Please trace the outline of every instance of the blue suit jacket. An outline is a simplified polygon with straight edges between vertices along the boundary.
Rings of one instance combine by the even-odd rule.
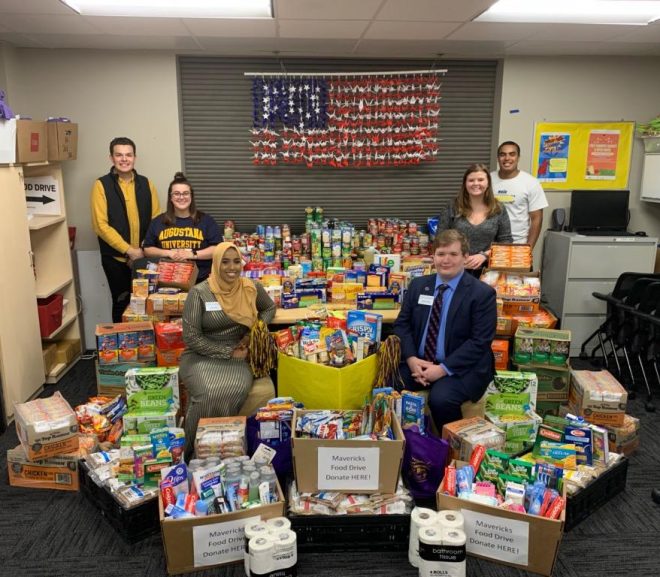
[[[495,290],[466,272],[462,277],[452,298],[445,331],[445,357],[444,364],[455,375],[459,377],[471,399],[475,401],[481,397],[494,375],[494,357],[490,346],[495,335],[497,319]],[[405,295],[401,310],[393,326],[394,332],[401,340],[402,363],[411,356],[418,356],[418,350],[431,309],[429,305],[422,305],[418,303],[420,295],[433,296],[436,278],[435,274],[413,279]]]

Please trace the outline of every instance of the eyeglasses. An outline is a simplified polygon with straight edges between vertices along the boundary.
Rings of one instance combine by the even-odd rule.
[[[191,197],[191,193],[189,192],[175,192],[171,193],[171,195],[172,198],[187,198]]]

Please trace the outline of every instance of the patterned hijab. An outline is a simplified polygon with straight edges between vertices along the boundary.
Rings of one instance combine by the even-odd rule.
[[[220,277],[221,261],[227,250],[232,249],[239,253],[237,248],[232,242],[222,242],[216,246],[213,255],[211,273],[208,278],[209,286],[226,315],[236,322],[251,328],[257,320],[257,313],[256,302],[257,292],[254,283],[249,279],[241,277],[232,282],[228,282]]]

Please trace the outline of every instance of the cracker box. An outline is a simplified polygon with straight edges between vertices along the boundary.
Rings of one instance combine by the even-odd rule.
[[[486,448],[503,449],[505,442],[505,433],[496,426],[480,417],[472,417],[443,425],[442,437],[450,443],[451,457],[463,460],[469,460],[475,445],[480,444]]]
[[[398,295],[387,292],[362,292],[357,295],[356,305],[358,310],[392,310],[397,307]]]
[[[640,423],[639,419],[627,414],[624,416],[623,423],[619,426],[607,426],[608,440],[612,446],[616,446],[623,445],[628,442],[639,437],[639,433]]]
[[[78,424],[75,412],[58,391],[49,398],[40,398],[24,403],[16,404],[14,414],[17,433],[28,459],[33,461],[46,459],[59,454],[74,452],[78,450]]]
[[[305,308],[317,304],[326,303],[326,289],[311,289],[297,289],[289,293],[283,293],[280,298],[281,302],[281,307],[285,309],[292,308]]]
[[[624,422],[628,394],[621,384],[607,371],[587,371],[571,370],[571,382],[569,394],[569,407],[573,413],[582,416],[588,421],[594,424],[607,426],[620,427]]]
[[[23,487],[37,489],[49,489],[69,491],[77,491],[79,487],[78,462],[79,458],[78,452],[67,454],[60,454],[41,461],[34,462],[29,460],[22,445],[18,446],[7,451],[7,463],[9,482],[11,486]]]

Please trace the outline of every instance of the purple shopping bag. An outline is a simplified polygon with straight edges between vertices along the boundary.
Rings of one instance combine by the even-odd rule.
[[[445,440],[428,433],[420,434],[418,426],[412,426],[403,430],[406,441],[402,469],[402,475],[406,485],[415,499],[426,499],[433,498],[443,478],[449,454],[449,443]]]

